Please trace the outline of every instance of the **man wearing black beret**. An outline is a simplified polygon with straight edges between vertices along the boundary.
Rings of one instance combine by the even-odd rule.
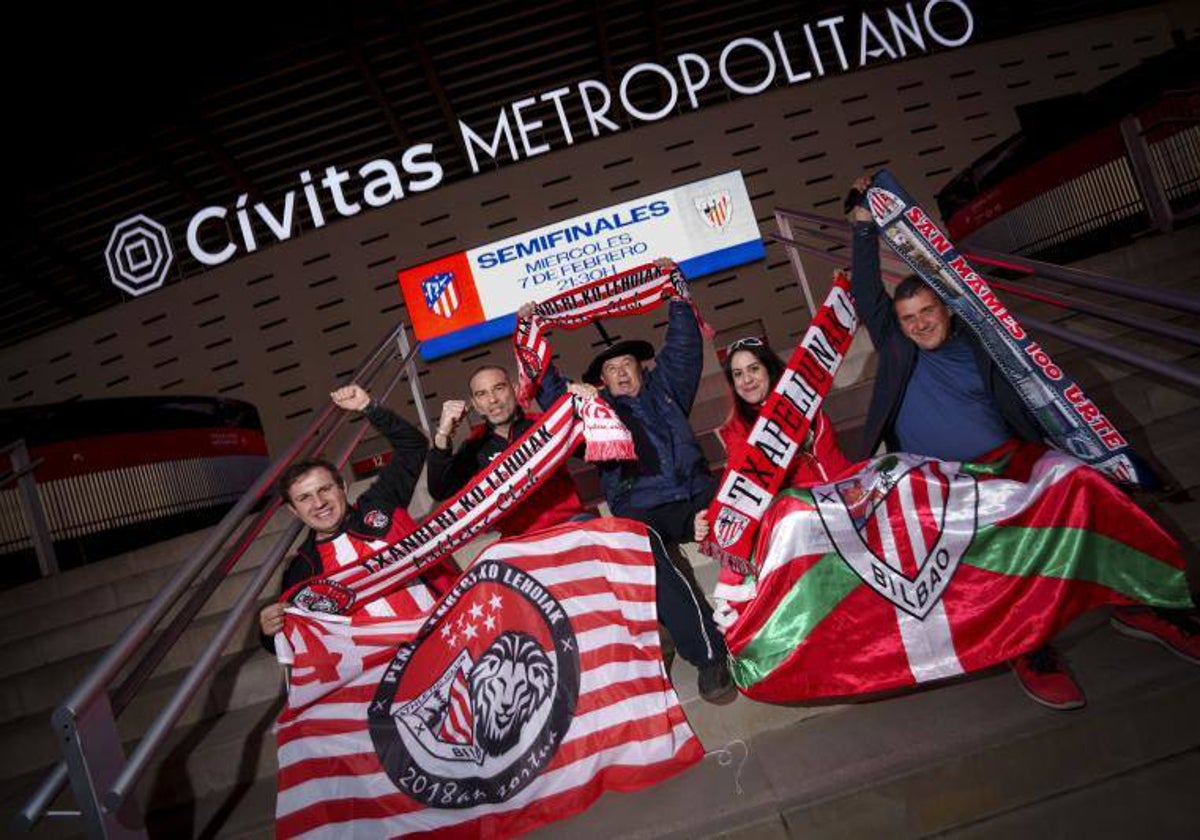
[[[651,344],[638,340],[617,342],[594,358],[582,377],[587,384],[600,387],[599,395],[610,404],[634,436],[637,459],[631,462],[602,462],[598,465],[602,490],[613,515],[642,521],[650,527],[658,577],[657,595],[659,619],[670,633],[680,656],[699,668],[698,686],[702,697],[710,702],[728,702],[736,692],[727,668],[725,643],[713,622],[711,608],[671,560],[667,547],[695,541],[693,523],[696,512],[706,509],[716,491],[716,481],[687,419],[698,391],[703,364],[703,341],[696,313],[689,300],[676,297],[670,300],[668,325],[664,342],[653,368],[644,365],[656,356]],[[542,382],[537,401],[546,408],[567,390],[567,382],[552,364]]]

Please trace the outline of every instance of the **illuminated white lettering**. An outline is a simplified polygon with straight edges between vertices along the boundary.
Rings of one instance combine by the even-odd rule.
[[[200,226],[210,219],[225,219],[227,215],[226,209],[222,207],[207,207],[195,214],[189,222],[186,234],[187,245],[191,254],[201,263],[212,266],[219,265],[229,260],[236,252],[236,246],[231,242],[227,243],[220,251],[214,252],[205,250],[198,241],[198,234]]]
[[[627,113],[640,120],[648,122],[656,121],[666,116],[674,110],[678,99],[678,89],[674,78],[669,71],[657,64],[645,62],[635,65],[626,71],[620,82],[619,95],[622,105]],[[643,111],[631,102],[628,95],[628,89],[633,78],[640,73],[651,73],[660,77],[666,82],[670,93],[666,101],[658,110],[649,112]]]
[[[501,141],[505,143],[513,160],[519,159],[509,123],[507,110],[501,109],[496,125],[491,144],[485,141],[469,126],[461,120],[458,121],[461,136],[465,147],[468,153],[469,162],[473,173],[478,174],[480,167],[475,151],[476,147],[484,151],[493,161],[499,156]]]
[[[774,57],[769,48],[762,42],[753,38],[744,37],[735,39],[727,44],[722,50],[719,60],[719,72],[726,85],[735,92],[745,95],[754,95],[760,93],[772,84],[774,79],[776,68]],[[728,73],[728,61],[734,50],[742,47],[748,47],[758,51],[765,57],[767,64],[767,70],[762,80],[754,85],[743,85],[735,81]]]

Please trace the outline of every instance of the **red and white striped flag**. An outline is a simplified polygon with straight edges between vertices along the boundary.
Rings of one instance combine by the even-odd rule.
[[[279,766],[277,836],[345,839],[427,834],[442,837],[513,836],[585,810],[606,789],[633,790],[659,782],[700,760],[704,751],[689,726],[663,668],[658,642],[654,566],[644,526],[627,520],[602,519],[562,526],[488,547],[422,625],[361,616],[349,618],[290,611],[284,629],[294,674],[278,728]]]

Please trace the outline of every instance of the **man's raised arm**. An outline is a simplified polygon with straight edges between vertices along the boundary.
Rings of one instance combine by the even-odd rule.
[[[370,488],[364,493],[374,505],[391,509],[407,507],[411,499],[426,456],[429,444],[423,433],[409,422],[385,406],[373,401],[368,393],[360,385],[352,384],[330,393],[332,401],[344,410],[361,412],[376,430],[384,436],[393,450],[393,457]]]
[[[883,346],[887,336],[899,328],[891,300],[884,289],[881,270],[878,229],[869,211],[859,202],[852,207],[849,216],[852,226],[851,290],[860,319],[867,328],[873,342],[877,348]],[[854,182],[852,189],[864,196],[870,185],[870,179],[862,177]]]

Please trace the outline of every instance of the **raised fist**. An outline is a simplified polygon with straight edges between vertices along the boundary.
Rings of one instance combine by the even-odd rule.
[[[356,383],[332,391],[330,396],[335,405],[344,410],[357,411],[363,411],[370,403],[370,396],[368,392]]]
[[[437,432],[448,439],[452,438],[456,430],[465,417],[468,409],[466,401],[461,400],[448,400],[443,403],[441,415],[438,423]]]
[[[860,203],[856,203],[849,211],[849,215],[852,222],[872,222],[873,218],[870,212]],[[870,178],[865,176],[861,176],[852,183],[851,188],[852,193],[856,191],[861,194],[865,195],[870,186]]]

